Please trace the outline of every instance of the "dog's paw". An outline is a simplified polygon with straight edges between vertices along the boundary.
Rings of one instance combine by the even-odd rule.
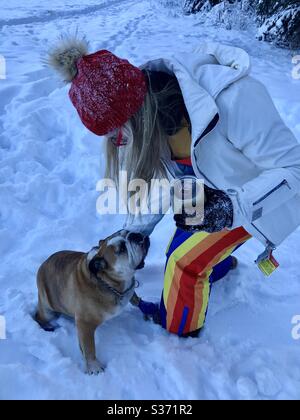
[[[46,332],[54,332],[60,327],[57,323],[53,322],[45,322],[47,323],[38,322],[41,328]]]
[[[99,374],[104,372],[104,368],[98,360],[93,360],[95,361],[91,361],[87,362],[86,367],[85,373],[88,375],[92,376],[93,375],[99,375]]]
[[[140,303],[141,299],[135,292],[130,301],[131,305],[138,307]]]

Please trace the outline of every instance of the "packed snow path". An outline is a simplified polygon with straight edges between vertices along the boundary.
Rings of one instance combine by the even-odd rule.
[[[60,32],[78,30],[90,40],[90,50],[107,49],[138,64],[171,51],[189,51],[204,40],[220,41],[245,48],[253,57],[253,74],[267,85],[283,118],[300,140],[300,81],[292,78],[292,57],[290,53],[255,41],[252,32],[225,31],[201,25],[195,17],[170,17],[147,0],[107,1],[78,0],[52,1],[50,11],[37,0],[11,0],[8,5],[1,6],[0,25],[0,54],[6,58],[7,78],[0,81],[0,313],[6,318],[7,340],[0,340],[0,398],[105,399],[229,399],[300,398],[300,342],[292,338],[292,318],[300,312],[300,290],[299,257],[300,231],[296,232],[275,254],[282,267],[269,279],[263,278],[253,262],[261,248],[254,239],[239,251],[240,268],[214,287],[205,330],[199,339],[184,340],[168,334],[156,326],[145,322],[134,308],[128,307],[124,313],[98,330],[96,339],[99,359],[107,365],[106,372],[98,377],[87,377],[82,372],[82,363],[73,322],[63,319],[59,321],[61,328],[51,335],[43,331],[31,320],[37,300],[35,276],[40,263],[53,252],[64,249],[87,250],[123,224],[119,217],[101,218],[97,216],[95,206],[97,195],[95,185],[104,172],[103,141],[85,130],[68,100],[67,90],[40,61]],[[139,294],[148,299],[159,299],[162,286],[165,248],[174,228],[171,216],[155,230],[147,266],[138,276],[141,285]]]

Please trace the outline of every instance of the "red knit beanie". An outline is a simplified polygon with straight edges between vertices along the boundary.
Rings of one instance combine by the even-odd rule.
[[[147,85],[145,77],[140,69],[130,64],[127,60],[121,59],[108,51],[103,50],[95,53],[83,56],[77,62],[77,74],[73,80],[69,93],[70,98],[78,113],[84,125],[91,131],[97,135],[104,135],[113,130],[120,127],[124,124],[139,110],[143,103],[147,92]]]

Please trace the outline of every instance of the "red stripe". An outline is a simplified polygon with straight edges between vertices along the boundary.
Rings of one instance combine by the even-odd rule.
[[[189,312],[187,317],[187,321],[184,329],[184,333],[190,324],[193,317],[194,306],[195,300],[195,286],[198,279],[198,273],[196,276],[194,272],[187,272],[185,267],[180,280],[180,286],[178,292],[177,300],[174,311],[172,321],[170,327],[170,332],[178,334],[178,330],[182,319],[183,312],[185,307],[189,307]]]
[[[176,162],[180,164],[190,166],[192,167],[192,160],[190,156],[189,158],[181,159],[175,159]]]
[[[202,254],[198,255],[200,256],[188,266],[185,269],[189,271],[193,269],[193,270],[197,270],[197,273],[201,273],[213,267],[210,264],[218,254],[224,250],[224,253],[232,246],[237,242],[242,240],[244,238],[249,235],[244,228],[240,228],[230,231],[228,231],[228,235],[224,236],[220,239],[206,251]]]
[[[278,262],[273,255],[271,255],[270,260],[277,269],[279,266],[280,266]]]
[[[200,274],[202,274],[212,268],[210,265],[218,254],[224,250],[224,252],[237,242],[240,241],[248,235],[244,228],[239,228],[232,231],[228,231],[228,235],[224,236],[205,252],[201,254],[189,265],[183,268],[183,271],[181,277],[177,300],[173,315],[173,319],[169,331],[177,333],[181,320],[184,307],[188,306],[190,310],[188,315],[184,333],[190,332],[189,329],[192,321],[195,301],[194,290],[195,292],[195,285],[198,280]],[[199,246],[201,251],[201,243],[196,246]],[[180,260],[177,264],[180,264]]]

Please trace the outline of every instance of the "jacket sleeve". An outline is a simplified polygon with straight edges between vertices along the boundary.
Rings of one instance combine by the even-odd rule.
[[[123,228],[133,232],[138,232],[150,236],[158,223],[161,221],[165,214],[170,213],[171,205],[171,198],[169,184],[167,181],[164,188],[152,189],[145,200],[138,200],[139,203],[143,203],[140,210],[135,215],[135,205],[131,206],[129,202],[127,203],[128,213],[127,219]],[[135,196],[132,196],[132,203],[136,202]]]
[[[152,214],[145,215],[141,215],[141,214],[137,216],[129,215],[128,216],[124,225],[123,228],[131,232],[138,232],[148,236],[150,236],[158,223],[161,221],[164,216],[164,215],[157,214],[159,215],[150,215]]]
[[[240,187],[228,191],[233,201],[235,212],[234,227],[241,224],[244,219],[252,223],[274,210],[300,192],[300,145],[292,133],[283,122],[266,88],[257,80],[247,77],[235,84],[232,99],[228,105],[228,140],[245,156],[255,164],[261,172],[259,176]]]

